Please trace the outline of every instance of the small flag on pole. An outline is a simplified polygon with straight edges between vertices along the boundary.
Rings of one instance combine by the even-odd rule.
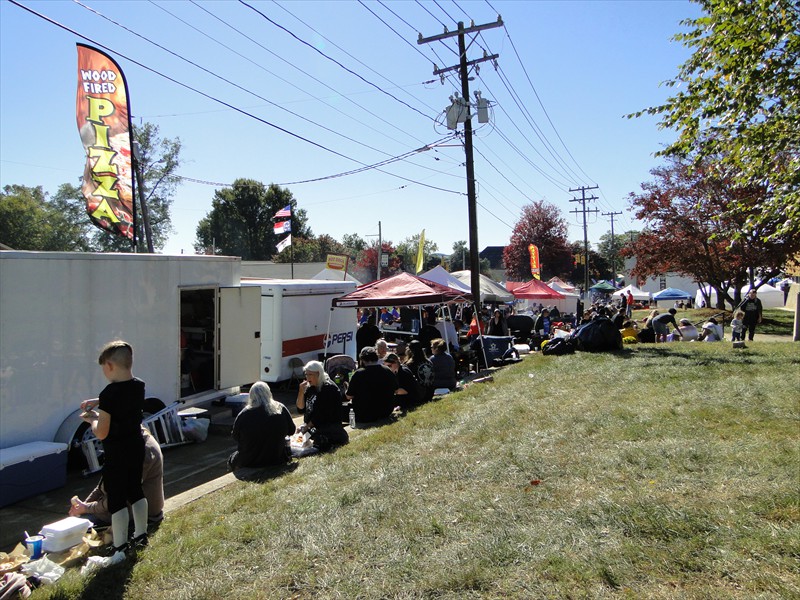
[[[274,224],[274,233],[277,235],[285,233],[289,233],[291,230],[291,221],[281,221],[283,222],[278,222]]]
[[[291,217],[291,207],[292,206],[288,205],[287,206],[275,213],[273,219],[286,218]]]
[[[279,253],[283,251],[283,250],[291,245],[291,243],[292,237],[290,233],[286,238],[279,242],[276,246],[276,248]]]

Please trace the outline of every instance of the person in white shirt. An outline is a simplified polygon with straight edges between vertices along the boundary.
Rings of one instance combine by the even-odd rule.
[[[701,341],[713,342],[714,341],[722,341],[723,337],[723,333],[722,328],[712,316],[702,327],[702,331],[698,339]]]
[[[688,319],[684,318],[679,321],[680,325],[679,328],[681,332],[682,336],[682,341],[691,341],[699,339],[699,331]]]

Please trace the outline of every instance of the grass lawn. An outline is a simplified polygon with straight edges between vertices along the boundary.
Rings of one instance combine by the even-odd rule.
[[[728,344],[682,343],[632,346],[617,354],[531,355],[520,363],[495,372],[493,383],[477,384],[425,406],[390,426],[356,431],[349,445],[332,454],[302,459],[296,469],[260,483],[239,482],[170,514],[139,557],[84,579],[72,569],[56,586],[40,588],[35,598],[246,599],[401,598],[405,599],[610,598],[800,598],[800,344],[756,342],[739,351]]]

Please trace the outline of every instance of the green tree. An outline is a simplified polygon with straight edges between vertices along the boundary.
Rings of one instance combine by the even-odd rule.
[[[597,248],[597,254],[603,258],[604,262],[610,266],[612,271],[616,270],[617,272],[621,271],[624,264],[624,258],[621,254],[621,251],[628,242],[632,239],[631,232],[627,232],[623,234],[612,234],[609,231],[601,236]]]
[[[274,234],[273,217],[277,211],[289,205],[292,211],[291,223],[293,239],[311,239],[313,235],[307,224],[306,210],[297,209],[297,203],[290,191],[274,184],[267,186],[255,180],[241,178],[234,181],[231,187],[215,191],[210,213],[199,222],[196,233],[195,249],[200,252],[213,247],[217,254],[239,256],[244,260],[268,260],[276,254],[276,244],[286,234]]]
[[[361,237],[356,233],[351,234],[345,234],[342,239],[342,244],[347,252],[351,257],[355,257],[360,252],[366,249],[368,245],[367,241]]]
[[[82,207],[63,199],[61,194],[67,183],[59,187],[59,193],[55,199],[49,200],[41,186],[35,188],[19,185],[6,185],[0,193],[0,241],[12,248],[22,250],[55,251],[86,251],[92,249],[84,230],[89,221],[85,214],[80,212]]]
[[[679,139],[658,154],[697,158],[722,157],[714,167],[719,179],[732,177],[739,187],[767,185],[768,194],[757,210],[750,210],[746,204],[734,204],[729,209],[730,214],[747,212],[742,236],[756,230],[764,223],[779,220],[782,225],[773,235],[785,236],[800,219],[800,58],[800,11],[796,0],[695,0],[705,12],[701,17],[684,21],[689,30],[673,37],[694,52],[681,67],[676,77],[666,83],[679,91],[665,103],[628,116],[638,116],[644,113],[661,116],[660,126],[677,130]]]
[[[272,258],[276,262],[281,263],[296,262],[294,263],[309,262],[325,262],[328,254],[346,254],[344,246],[326,233],[319,236],[311,239],[297,238],[293,238],[292,243],[292,247],[288,247]]]
[[[590,243],[589,248],[589,264],[588,269],[589,273],[590,285],[592,280],[612,280],[612,273],[610,263],[599,253],[592,248]],[[573,258],[573,265],[567,277],[568,281],[580,282],[579,287],[583,289],[585,271],[584,262],[585,249],[583,241],[574,241],[571,245],[571,250]]]
[[[416,274],[417,257],[419,246],[420,234],[416,234],[399,242],[395,252],[402,262],[402,268],[409,273]],[[438,245],[433,241],[426,238],[423,243],[423,267],[420,272],[427,270],[430,263],[433,266],[440,264],[440,258],[432,255],[438,250]]]
[[[448,259],[449,271],[469,270],[470,253],[468,244],[465,240],[461,240],[454,243],[452,247],[452,252]]]
[[[182,146],[179,138],[169,139],[160,137],[160,128],[150,122],[133,128],[133,142],[138,145],[138,166],[142,174],[144,192],[149,218],[154,250],[159,251],[163,248],[173,230],[171,219],[171,209],[173,198],[180,180],[175,174],[181,166],[180,157]],[[126,238],[95,227],[92,237],[92,245],[103,252],[131,252],[131,243]],[[137,252],[147,252],[146,240],[138,191],[135,198],[137,214]],[[82,199],[79,189],[77,198]]]

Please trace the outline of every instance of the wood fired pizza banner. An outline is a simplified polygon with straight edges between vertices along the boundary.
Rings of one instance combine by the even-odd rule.
[[[87,203],[87,212],[95,225],[135,241],[130,126],[127,86],[121,68],[112,58],[97,49],[78,43],[78,82],[76,102],[76,115],[78,128],[86,154],[82,191]]]
[[[537,246],[530,244],[528,248],[529,250],[530,258],[531,274],[535,279],[540,280],[541,278],[541,271],[539,257],[539,250]]]

